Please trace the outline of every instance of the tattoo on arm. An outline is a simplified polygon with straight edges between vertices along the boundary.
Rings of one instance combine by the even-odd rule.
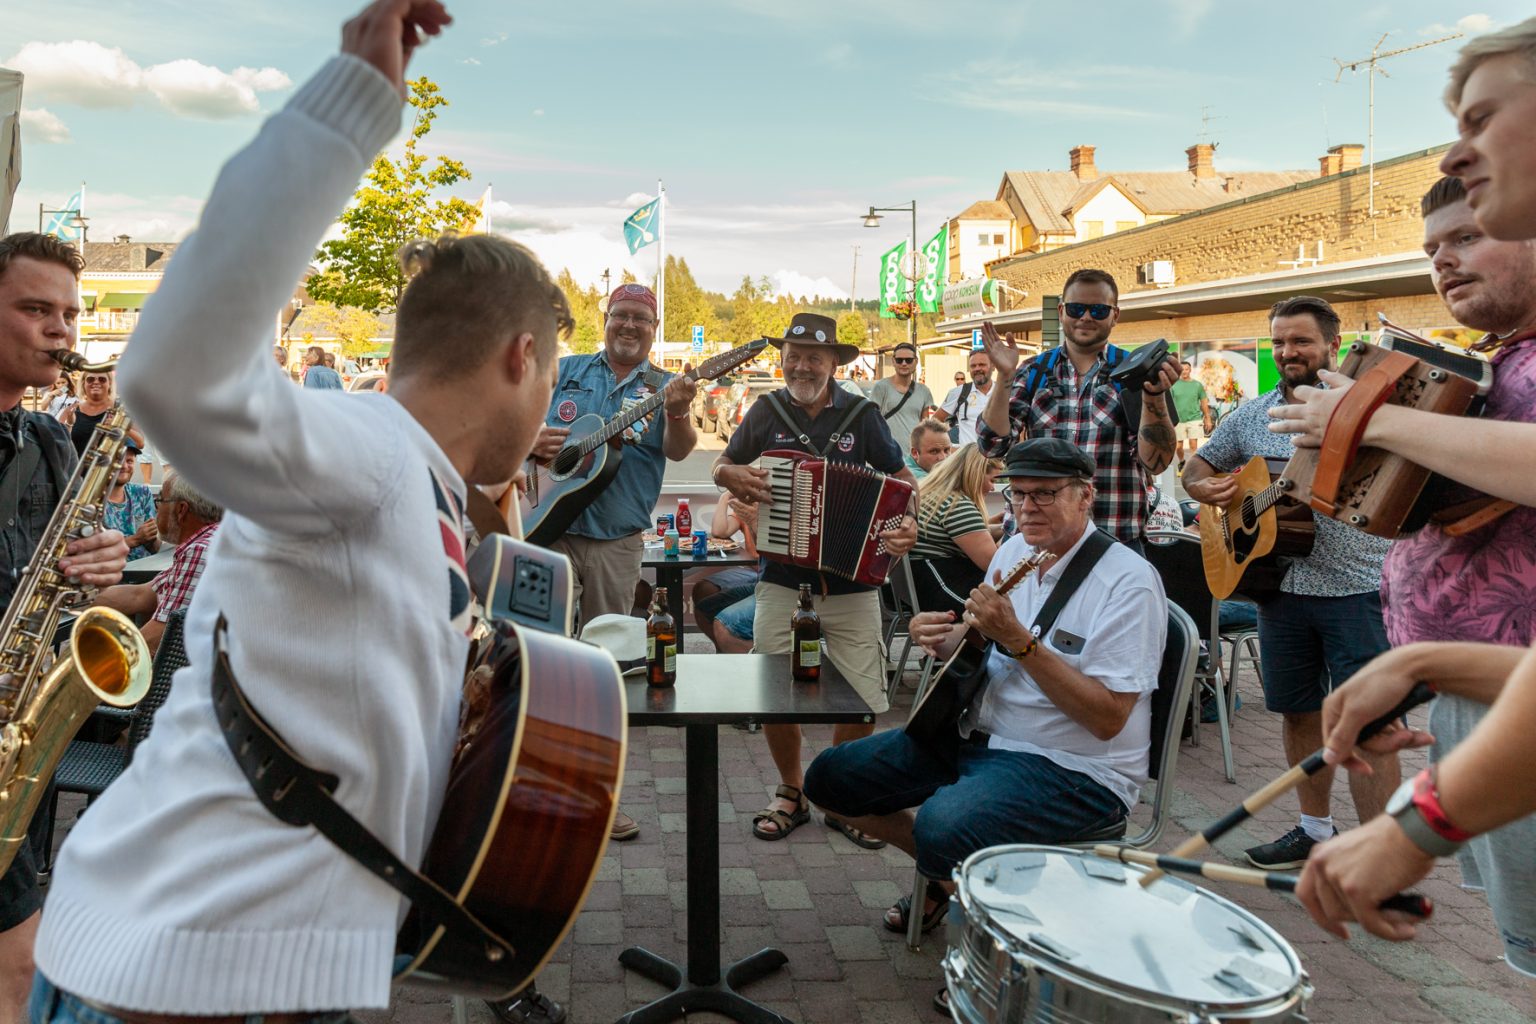
[[[1142,463],[1153,473],[1160,473],[1171,461],[1176,448],[1176,435],[1172,426],[1164,421],[1143,425],[1139,435],[1141,451],[1139,453]]]

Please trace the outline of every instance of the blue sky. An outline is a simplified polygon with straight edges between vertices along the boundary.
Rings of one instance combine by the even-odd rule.
[[[993,198],[1004,169],[1065,169],[1071,146],[1093,143],[1102,169],[1181,169],[1208,107],[1218,170],[1312,168],[1329,145],[1366,141],[1366,76],[1337,73],[1333,58],[1363,58],[1385,32],[1384,50],[1413,45],[1463,27],[1480,30],[1520,21],[1530,10],[1513,2],[1249,3],[1179,0],[1061,4],[1021,0],[719,0],[638,4],[451,1],[457,24],[419,53],[411,69],[437,80],[450,101],[428,143],[466,161],[475,177],[456,191],[473,200],[491,183],[495,228],[527,242],[550,264],[594,283],[605,267],[652,273],[654,248],[630,257],[621,240],[620,221],[664,180],[668,195],[668,253],[684,256],[703,285],[730,292],[743,275],[775,277],[792,291],[849,292],[855,246],[859,247],[858,295],[873,295],[877,256],[906,233],[907,215],[891,215],[877,231],[861,227],[864,208],[917,202],[922,236],[975,200]],[[85,181],[92,239],[176,240],[189,232],[220,163],[336,48],[340,24],[355,7],[326,0],[208,3],[204,0],[19,0],[0,22],[0,64],[25,71],[23,177],[10,227],[32,227],[38,203],[60,204]],[[1457,42],[1387,60],[1377,85],[1376,154],[1384,158],[1450,141],[1453,125],[1438,100]]]

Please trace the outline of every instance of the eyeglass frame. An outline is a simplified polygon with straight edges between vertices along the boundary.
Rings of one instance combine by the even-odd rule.
[[[1086,314],[1096,321],[1103,321],[1109,318],[1111,314],[1117,310],[1118,306],[1112,304],[1096,303],[1062,302],[1061,306],[1064,313],[1073,319],[1081,319]],[[1075,306],[1078,312],[1072,311]]]
[[[918,357],[904,357],[892,356],[892,362],[896,364],[909,364],[916,363]]]
[[[643,318],[631,313],[609,313],[606,318],[615,323],[637,326],[654,326],[658,322],[655,317]]]
[[[1011,483],[1006,485],[1003,490],[1003,496],[1005,501],[1022,507],[1026,498],[1034,500],[1036,508],[1045,508],[1053,506],[1060,492],[1072,486],[1084,484],[1089,482],[1081,479],[1073,479],[1068,483],[1056,488],[1034,490],[1025,492],[1015,490]],[[1045,500],[1040,500],[1043,495],[1050,496]]]

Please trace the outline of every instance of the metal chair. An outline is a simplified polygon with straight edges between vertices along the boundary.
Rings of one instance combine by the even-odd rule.
[[[173,674],[188,663],[183,640],[185,609],[170,614],[154,660],[151,684],[147,693],[131,710],[126,740],[123,744],[76,740],[69,744],[55,772],[46,821],[46,843],[39,874],[45,877],[51,872],[52,852],[59,793],[77,793],[87,796],[87,806],[124,772],[132,759],[135,748],[149,735],[155,714],[168,697]]]
[[[1226,781],[1236,783],[1230,728],[1231,700],[1223,667],[1220,643],[1218,602],[1206,583],[1200,541],[1190,534],[1173,531],[1150,531],[1144,554],[1161,577],[1167,598],[1180,606],[1197,625],[1199,637],[1209,652],[1208,668],[1196,672],[1202,688],[1208,688],[1215,699]],[[1194,720],[1191,731],[1192,745],[1200,745],[1200,687],[1191,696],[1191,710]]]
[[[911,618],[920,611],[915,583],[910,563],[910,556],[903,556],[892,564],[887,581],[890,591],[889,596],[894,606],[891,610],[892,618],[886,629],[884,639],[884,650],[889,658],[894,648],[898,632],[909,625]],[[887,672],[887,702],[893,701],[905,671],[908,658],[914,645],[909,630],[902,634],[901,651],[899,657],[893,658],[896,667]]]
[[[1173,797],[1183,715],[1194,691],[1199,642],[1197,625],[1183,609],[1171,600],[1167,602],[1168,612],[1167,634],[1156,689],[1152,695],[1148,774],[1157,783],[1151,799],[1142,798],[1152,809],[1147,825],[1128,839],[1129,818],[1098,834],[1055,845],[1081,847],[1105,843],[1140,849],[1147,848],[1158,840],[1166,825],[1167,811]],[[914,887],[908,917],[907,944],[914,951],[920,950],[922,913],[928,880],[914,870]]]
[[[1227,673],[1229,697],[1235,692],[1236,683],[1240,666],[1249,663],[1262,684],[1262,668],[1260,658],[1259,636],[1256,628],[1251,626],[1220,633],[1220,641],[1231,646],[1231,651]]]

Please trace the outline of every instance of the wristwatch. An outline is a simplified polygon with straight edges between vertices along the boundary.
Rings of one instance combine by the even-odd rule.
[[[1395,819],[1411,842],[1427,854],[1436,857],[1446,857],[1455,853],[1473,835],[1453,826],[1441,808],[1434,771],[1431,767],[1422,771],[1412,779],[1405,781],[1390,797],[1386,806],[1386,813]]]

